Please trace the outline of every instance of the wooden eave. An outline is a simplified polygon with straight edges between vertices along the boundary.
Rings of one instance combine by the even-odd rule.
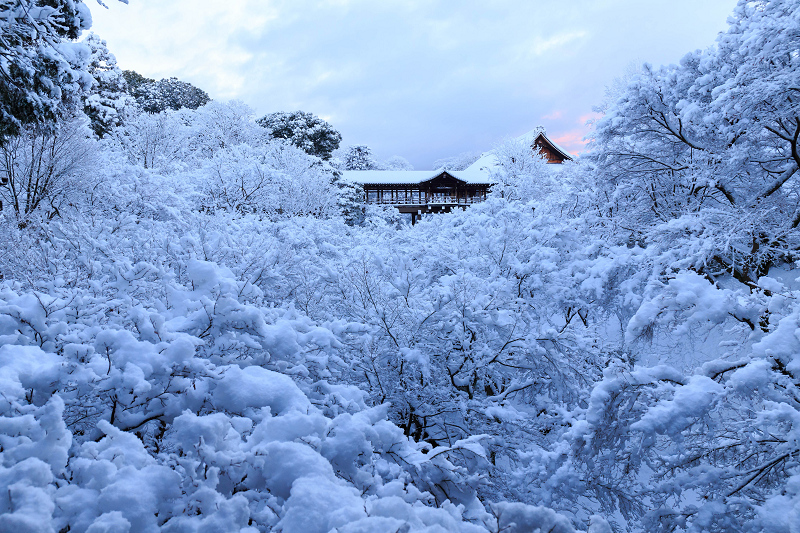
[[[544,133],[540,133],[533,142],[532,147],[539,147],[544,144],[548,149],[556,153],[562,157],[566,160],[572,161],[573,157],[564,151],[562,150],[551,141],[547,137]]]
[[[488,186],[491,184],[472,184],[462,179],[457,177],[446,171],[443,171],[423,181],[408,183],[393,183],[389,184],[385,183],[372,183],[366,182],[361,185],[363,186],[389,188],[399,188],[418,187],[426,185],[436,180],[443,178],[447,178],[455,181],[464,186],[474,186],[478,187],[483,186]]]
[[[466,181],[454,176],[446,171],[442,171],[442,172],[426,180],[424,180],[419,184],[429,183],[435,180],[440,179],[444,177],[454,180],[461,184],[468,185],[470,184]]]

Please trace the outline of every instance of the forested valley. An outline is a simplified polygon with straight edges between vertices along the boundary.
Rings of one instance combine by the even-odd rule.
[[[259,118],[242,102],[210,101],[204,92],[173,79],[159,82],[123,73],[99,36],[76,40],[87,25],[86,6],[76,0],[0,2],[0,202],[0,532],[270,531],[287,533],[448,532],[800,532],[800,1],[741,0],[716,42],[667,67],[640,66],[609,88],[586,152],[555,170],[514,139],[495,146],[492,195],[483,203],[409,224],[391,207],[364,205],[358,188],[341,177],[348,163],[334,128],[307,112]],[[382,168],[402,168],[408,163],[397,159]]]

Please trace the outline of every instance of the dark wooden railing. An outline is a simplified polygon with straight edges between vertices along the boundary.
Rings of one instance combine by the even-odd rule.
[[[485,191],[481,190],[475,192],[475,194],[454,194],[432,193],[424,191],[404,189],[366,189],[366,202],[372,204],[395,205],[469,205],[475,203],[481,202],[485,200]]]

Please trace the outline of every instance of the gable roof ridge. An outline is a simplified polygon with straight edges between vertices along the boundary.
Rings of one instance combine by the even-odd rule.
[[[543,128],[535,138],[533,142],[534,146],[539,137],[542,137],[546,143],[550,145],[553,149],[560,153],[564,158],[572,161],[574,159],[573,156],[547,136],[545,131]]]
[[[429,182],[437,178],[439,178],[445,175],[450,178],[454,179],[463,183],[467,183],[467,180],[460,177],[455,174],[456,171],[451,171],[443,169],[440,169],[436,171],[435,170],[433,175],[427,178],[423,179],[420,183]]]
[[[362,171],[342,171],[342,180],[360,184],[391,185],[417,185],[435,178],[444,174],[452,178],[463,182],[467,184],[482,185],[491,183],[488,173],[474,170],[468,171],[453,171],[438,169],[436,170],[414,171],[384,171],[380,170]]]

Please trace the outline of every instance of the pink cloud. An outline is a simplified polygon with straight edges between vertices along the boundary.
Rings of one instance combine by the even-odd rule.
[[[576,129],[552,137],[553,141],[574,155],[578,155],[585,149],[586,143],[584,138],[588,130],[586,129]]]
[[[563,117],[563,112],[560,110],[556,110],[554,111],[553,111],[549,114],[542,117],[542,120],[557,120]]]
[[[555,127],[550,128],[554,133],[549,137],[570,153],[574,155],[578,155],[586,149],[587,142],[583,139],[592,130],[591,122],[601,117],[602,114],[595,112],[590,112],[577,117],[573,115],[565,117],[563,111],[557,110],[542,118],[552,120],[561,119],[559,124]],[[570,129],[560,131],[559,125],[563,127],[565,126]]]

